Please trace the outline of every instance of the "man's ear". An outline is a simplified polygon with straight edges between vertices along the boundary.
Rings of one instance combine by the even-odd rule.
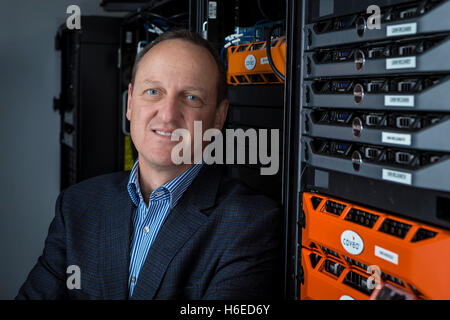
[[[131,101],[133,88],[131,82],[128,87],[128,92],[127,107],[126,116],[129,121],[131,121]]]
[[[222,129],[227,116],[228,109],[229,105],[229,101],[228,99],[224,99],[219,105],[216,110],[214,127],[217,129],[221,130]]]

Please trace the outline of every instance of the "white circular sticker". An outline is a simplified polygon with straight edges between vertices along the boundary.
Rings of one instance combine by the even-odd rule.
[[[350,296],[346,295],[342,295],[344,296],[341,296],[339,300],[354,300],[354,298]]]
[[[348,252],[353,255],[358,255],[362,252],[364,248],[364,244],[362,239],[356,232],[349,230],[345,230],[341,235],[341,243],[344,249]]]
[[[245,60],[245,67],[249,70],[253,70],[255,68],[256,64],[256,58],[252,55],[251,54],[247,56]]]

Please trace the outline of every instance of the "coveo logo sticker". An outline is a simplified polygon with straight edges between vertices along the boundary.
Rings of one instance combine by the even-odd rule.
[[[345,230],[341,235],[341,243],[344,249],[348,252],[353,255],[358,255],[362,252],[364,248],[364,244],[362,239],[356,232],[349,230]]]
[[[245,60],[245,66],[247,70],[253,70],[255,68],[256,64],[256,60],[255,56],[254,56],[250,54],[250,55],[247,56]]]

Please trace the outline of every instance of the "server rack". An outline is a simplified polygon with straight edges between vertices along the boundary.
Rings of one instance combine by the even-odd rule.
[[[118,159],[118,105],[115,97],[118,90],[117,81],[118,76],[117,61],[118,32],[121,19],[117,18],[92,16],[82,16],[81,21],[81,29],[68,30],[64,23],[59,29],[55,41],[56,49],[61,51],[61,92],[59,98],[54,100],[54,109],[59,111],[61,118],[60,140],[61,174],[60,186],[61,190],[73,184],[94,176],[119,170]]]
[[[266,68],[265,74],[269,75],[277,81],[258,81],[250,75],[242,76],[246,79],[240,83],[229,82],[229,92],[228,96],[230,103],[227,119],[223,130],[232,129],[253,130],[279,130],[280,145],[279,152],[279,169],[277,174],[264,176],[260,174],[261,167],[266,167],[260,162],[253,164],[238,164],[228,165],[227,173],[230,177],[237,178],[252,188],[282,203],[282,185],[284,149],[281,139],[283,135],[284,82],[279,80],[270,69]],[[255,44],[262,47],[263,39],[238,42],[229,47],[225,47],[227,36],[236,32],[236,26],[242,33],[257,26],[262,38],[269,29],[270,24],[285,20],[286,9],[283,3],[275,3],[268,1],[220,1],[191,0],[191,29],[201,34],[213,44],[224,59],[225,64],[230,63],[229,59],[230,49],[240,46],[247,46]],[[284,25],[273,32],[274,38],[278,38],[286,32]],[[248,72],[244,67],[244,61],[240,61],[234,64],[237,70]],[[258,8],[272,8],[270,17],[265,16]],[[261,49],[261,55],[266,57],[266,51]],[[245,159],[249,160],[247,152]],[[264,24],[259,24],[262,20]]]
[[[450,109],[447,85],[448,69],[443,59],[448,51],[446,45],[450,27],[443,17],[450,11],[450,1],[375,1],[381,9],[380,28],[369,29],[367,8],[374,1],[289,1],[287,68],[286,96],[285,139],[289,147],[284,173],[286,230],[285,288],[287,297],[298,299],[449,299],[447,271],[449,264],[449,221],[450,180],[448,176],[448,118]],[[421,248],[428,248],[428,257],[421,256]],[[435,244],[441,249],[430,249]]]

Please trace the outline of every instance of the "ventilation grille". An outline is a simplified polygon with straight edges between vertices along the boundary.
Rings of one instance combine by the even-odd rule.
[[[322,198],[316,197],[312,197],[311,200],[312,204],[314,209],[318,209],[317,208],[321,202],[322,200]]]
[[[367,295],[371,295],[373,290],[368,287],[368,282],[374,271],[369,272],[369,266],[361,262],[348,257],[349,256],[342,256],[343,259],[339,258],[337,253],[332,250],[320,245],[320,247],[325,254],[313,250],[309,255],[312,267],[315,268],[320,263],[321,259],[326,259],[318,271],[337,278],[341,276],[343,272],[348,271],[348,272],[345,276],[343,283]],[[390,283],[398,288],[411,289],[416,297],[424,298],[423,294],[412,285],[398,278],[384,272],[381,272],[380,277],[383,283]],[[317,246],[312,243],[306,249],[317,248]],[[376,278],[371,280],[372,282],[376,281]],[[338,260],[333,260],[338,257]]]
[[[314,269],[319,262],[321,258],[322,257],[314,253],[311,253],[309,256],[311,263],[311,264]]]
[[[357,290],[365,294],[370,295],[373,291],[375,289],[370,289],[368,286],[368,277],[363,276],[353,271],[349,271],[351,272],[348,272],[345,278],[344,283]]]
[[[443,1],[416,1],[411,4],[390,6],[383,9],[383,13],[381,16],[383,23],[387,22],[400,21],[424,15],[426,13]],[[348,29],[355,28],[358,17],[365,16],[367,20],[369,18],[365,12],[361,12],[356,14],[340,17],[318,22],[314,24],[314,31],[319,34],[330,32],[334,32]]]
[[[399,285],[405,287],[405,286],[404,282],[400,279],[392,276],[388,274],[382,272],[381,275],[381,277],[385,280],[387,280],[391,282]]]
[[[335,257],[339,259],[340,259],[340,257],[338,253],[334,251],[323,246],[320,246],[320,247],[325,254],[334,256]]]
[[[345,219],[346,220],[371,228],[372,228],[380,216],[373,214],[357,209],[351,209],[346,216]]]
[[[426,229],[420,228],[416,233],[412,239],[411,242],[416,242],[424,240],[435,237],[437,234],[437,232],[431,231]]]
[[[327,212],[340,216],[344,210],[346,206],[346,205],[329,200],[326,201],[325,207]]]
[[[424,297],[423,293],[421,292],[415,287],[411,284],[408,284],[410,288],[414,293],[416,296],[420,297]]]
[[[342,273],[344,271],[345,267],[338,263],[334,261],[327,259],[324,263],[324,270],[329,273],[337,277],[339,277]]]
[[[360,268],[361,269],[365,272],[367,272],[368,268],[368,266],[362,263],[352,259],[346,256],[344,256],[344,258],[351,266],[355,266]]]
[[[404,239],[406,235],[411,227],[411,225],[403,223],[390,219],[385,219],[382,225],[379,230],[379,231],[395,236],[399,238]]]

